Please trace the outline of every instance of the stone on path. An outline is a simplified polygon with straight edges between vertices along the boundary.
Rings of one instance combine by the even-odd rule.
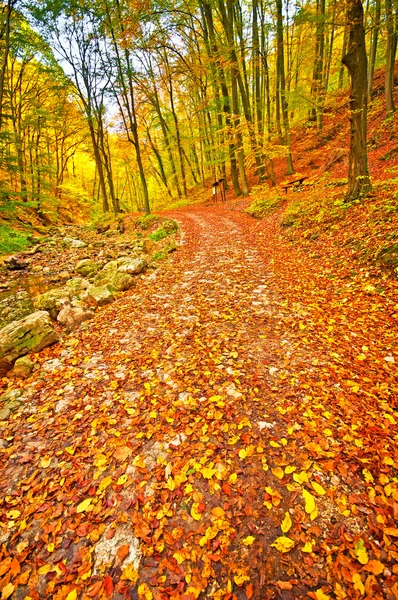
[[[22,291],[10,296],[9,296],[0,302],[0,328],[4,327],[14,321],[19,320],[35,311],[32,300],[26,291]]]
[[[13,371],[13,376],[21,378],[26,378],[30,376],[34,368],[34,364],[28,356],[24,356],[19,358],[15,361]]]
[[[65,302],[58,315],[57,321],[66,327],[70,331],[74,329],[78,326],[83,322],[90,319],[94,316],[94,312],[86,307],[78,305],[75,305],[69,302]]]
[[[11,369],[13,362],[18,358],[32,352],[38,352],[47,346],[56,342],[58,337],[52,325],[50,315],[44,311],[37,311],[20,320],[11,323],[0,330],[0,374],[4,374]]]

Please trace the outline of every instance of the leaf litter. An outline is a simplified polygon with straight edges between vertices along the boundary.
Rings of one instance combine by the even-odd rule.
[[[396,355],[394,281],[384,282],[391,292],[375,293],[365,276],[356,275],[354,290],[346,285],[349,264],[342,263],[333,280],[327,277],[328,258],[317,262],[282,237],[276,216],[261,223],[224,207],[191,208],[173,212],[185,231],[184,244],[161,271],[142,279],[139,289],[126,293],[112,305],[101,308],[87,330],[81,330],[38,355],[39,362],[58,361],[56,371],[41,370],[24,384],[27,400],[22,413],[17,411],[2,428],[9,447],[2,449],[0,597],[65,600],[89,598],[191,599],[298,598],[394,598],[398,596],[398,528],[396,363],[384,359]]]

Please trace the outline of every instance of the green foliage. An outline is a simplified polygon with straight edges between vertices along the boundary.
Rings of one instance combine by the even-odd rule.
[[[154,261],[161,261],[166,259],[168,255],[167,253],[162,251],[158,251],[153,254],[152,259]]]
[[[263,186],[253,187],[252,193],[255,198],[251,204],[246,210],[248,214],[256,218],[262,218],[273,212],[282,206],[284,199],[276,190],[264,188]]]
[[[26,232],[17,231],[5,225],[0,225],[0,254],[6,254],[16,252],[23,250],[30,245],[30,234]]]
[[[149,214],[138,218],[134,220],[136,228],[139,228],[143,230],[147,230],[151,228],[151,226],[160,221],[161,219],[158,215]]]
[[[156,242],[161,240],[175,233],[177,233],[179,228],[177,222],[171,219],[166,219],[155,231],[147,236],[152,240]]]

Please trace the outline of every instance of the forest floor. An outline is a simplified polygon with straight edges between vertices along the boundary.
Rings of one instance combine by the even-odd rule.
[[[278,213],[258,222],[229,202],[222,205],[188,207],[167,213],[182,225],[183,243],[162,268],[142,278],[138,286],[99,311],[86,329],[79,330],[36,356],[42,366],[28,381],[10,382],[27,393],[26,403],[2,428],[9,447],[1,449],[1,528],[0,584],[1,598],[70,600],[94,598],[187,599],[257,599],[398,598],[398,542],[397,345],[397,280],[340,256],[337,264],[327,248],[314,255],[285,237]]]

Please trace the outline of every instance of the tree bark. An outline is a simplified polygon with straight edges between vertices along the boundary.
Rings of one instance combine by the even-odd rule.
[[[386,58],[385,92],[386,102],[386,108],[387,114],[395,113],[395,107],[393,95],[394,87],[394,73],[395,67],[396,45],[396,34],[391,0],[385,0],[387,35]]]
[[[374,73],[377,51],[379,31],[380,30],[381,12],[381,4],[380,0],[376,0],[375,5],[374,27],[373,28],[372,39],[369,62],[368,83],[368,87],[367,91],[369,100],[370,100],[372,96],[373,82]]]
[[[368,168],[367,147],[367,61],[363,20],[363,8],[361,0],[348,0],[347,20],[349,27],[348,52],[343,58],[343,63],[348,69],[351,79],[350,110],[350,144],[347,200],[351,201],[365,195],[370,189],[370,181]]]
[[[284,49],[283,32],[282,9],[282,0],[276,0],[277,12],[277,67],[279,74],[280,95],[283,120],[288,154],[287,158],[288,170],[288,174],[293,174],[294,170],[291,150],[290,137],[290,130],[288,110],[288,105],[286,95],[285,70],[284,65]]]

